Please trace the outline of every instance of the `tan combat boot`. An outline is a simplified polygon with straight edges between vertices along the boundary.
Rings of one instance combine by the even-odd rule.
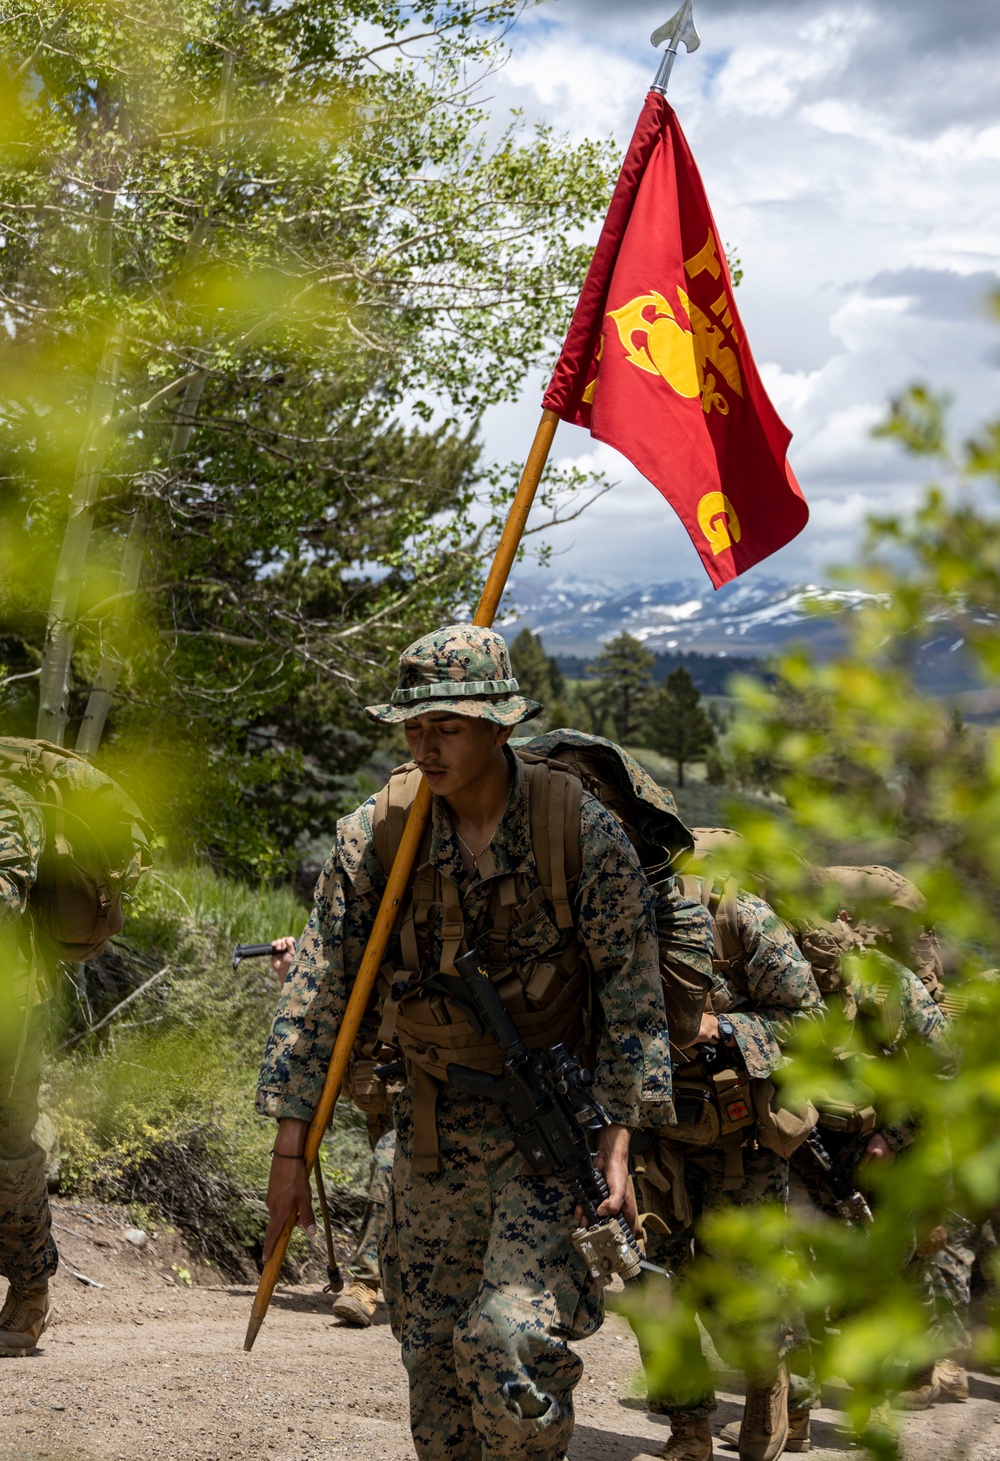
[[[786,1453],[802,1453],[811,1451],[811,1409],[807,1407],[800,1409],[788,1409],[788,1436],[784,1449]],[[720,1434],[720,1441],[734,1449],[738,1449],[741,1421],[733,1421],[724,1426]]]
[[[377,1308],[377,1290],[366,1282],[359,1280],[353,1280],[336,1299],[332,1309],[333,1316],[352,1327],[369,1327]]]
[[[964,1367],[953,1358],[947,1358],[938,1362],[933,1370],[932,1383],[938,1387],[940,1399],[959,1402],[965,1402],[969,1397],[968,1375]]]
[[[666,1446],[658,1453],[666,1461],[712,1461],[713,1446],[710,1420],[706,1417],[693,1417],[674,1412],[671,1416],[671,1436]]]
[[[19,1287],[11,1283],[0,1317],[0,1356],[16,1357],[31,1354],[36,1349],[38,1340],[51,1321],[52,1310],[47,1281],[31,1286]]]
[[[935,1367],[929,1367],[916,1375],[907,1389],[896,1395],[894,1401],[896,1408],[911,1411],[927,1409],[940,1398],[940,1389],[936,1380]]]
[[[759,1378],[748,1382],[744,1413],[738,1439],[739,1461],[775,1461],[783,1452],[788,1436],[788,1371],[782,1363],[773,1379],[769,1381]]]

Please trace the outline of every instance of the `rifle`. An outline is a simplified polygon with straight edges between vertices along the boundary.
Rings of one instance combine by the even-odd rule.
[[[586,1262],[593,1277],[607,1281],[618,1272],[627,1283],[639,1278],[641,1268],[654,1267],[643,1262],[631,1231],[620,1217],[599,1218],[598,1207],[610,1195],[603,1175],[595,1169],[587,1135],[610,1125],[610,1119],[591,1092],[592,1075],[561,1045],[535,1052],[527,1048],[487,971],[475,947],[454,962],[459,976],[439,974],[427,983],[460,1005],[477,1033],[486,1033],[499,1045],[503,1072],[497,1076],[451,1062],[446,1069],[449,1083],[454,1089],[498,1104],[515,1143],[532,1172],[550,1171],[567,1180],[588,1225],[573,1232],[570,1240]]]
[[[855,1186],[852,1174],[829,1153],[818,1131],[814,1129],[791,1157],[791,1163],[805,1178],[810,1178],[829,1193],[838,1214],[852,1225],[870,1225],[873,1221],[872,1211],[863,1193]]]

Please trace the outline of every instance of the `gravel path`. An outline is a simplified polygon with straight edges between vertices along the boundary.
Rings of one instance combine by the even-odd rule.
[[[54,1205],[63,1263],[54,1285],[57,1318],[34,1357],[0,1362],[0,1461],[308,1461],[349,1456],[384,1461],[412,1461],[403,1370],[382,1309],[370,1330],[349,1330],[334,1324],[319,1285],[279,1290],[251,1355],[241,1350],[253,1288],[228,1284],[192,1261],[178,1241],[167,1234],[137,1250],[126,1241],[119,1216],[112,1210],[58,1202]],[[669,1435],[667,1424],[649,1415],[633,1387],[639,1355],[623,1319],[612,1314],[599,1334],[579,1347],[587,1370],[578,1393],[578,1423],[568,1461],[627,1461],[657,1452]],[[938,1406],[905,1422],[908,1461],[1000,1461],[1000,1380],[977,1375],[969,1403]],[[838,1412],[828,1408],[815,1413],[813,1455],[821,1458],[860,1457],[837,1432]],[[714,1430],[738,1417],[741,1398],[722,1376]],[[72,1269],[105,1286],[94,1288],[71,1276]],[[735,1459],[735,1452],[717,1444],[716,1455]]]

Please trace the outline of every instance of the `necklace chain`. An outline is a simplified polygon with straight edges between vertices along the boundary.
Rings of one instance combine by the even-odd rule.
[[[478,865],[479,861],[486,853],[491,845],[496,832],[495,828],[488,841],[479,853],[475,852],[458,831],[457,827],[453,827],[456,838],[472,859],[474,868],[478,871]]]

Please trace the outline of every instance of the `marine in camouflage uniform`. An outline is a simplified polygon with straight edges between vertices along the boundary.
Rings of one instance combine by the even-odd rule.
[[[730,883],[719,892],[708,879],[683,877],[682,892],[704,901],[714,911],[715,937],[711,1002],[712,1013],[729,1021],[732,1031],[728,1054],[719,1063],[732,1065],[743,1081],[744,1096],[748,1080],[766,1081],[783,1063],[782,1049],[799,1021],[823,1013],[823,1001],[807,960],[803,957],[789,928],[766,902]],[[722,1208],[788,1202],[788,1159],[757,1141],[758,1127],[751,1122],[707,1147],[660,1134],[640,1162],[641,1206],[656,1216],[646,1230],[647,1257],[680,1279],[702,1246],[698,1221],[708,1212]],[[711,1372],[703,1356],[693,1314],[685,1352],[695,1358],[685,1375],[650,1381],[648,1403],[652,1411],[672,1417],[672,1439],[664,1456],[711,1457],[711,1435],[706,1418],[717,1408]],[[772,1352],[761,1355],[761,1391],[772,1389],[769,1382],[791,1340],[791,1330],[774,1338]],[[724,1332],[718,1332],[711,1313],[701,1315],[723,1357],[737,1363]],[[674,1066],[677,1093],[684,1074],[697,1068]],[[684,1107],[678,1106],[679,1120],[684,1122]],[[655,1231],[665,1222],[670,1232]]]
[[[877,923],[852,922],[846,910],[833,924],[817,923],[801,930],[799,938],[828,1001],[837,1001],[860,1033],[859,1050],[893,1059],[903,1058],[907,1048],[925,1043],[940,1050],[943,1070],[948,1062],[946,1013],[934,999],[926,980],[880,948],[882,929]],[[959,1347],[962,1329],[963,1291],[967,1286],[972,1257],[964,1249],[959,1231],[941,1231],[940,1241],[927,1252],[918,1249],[907,1267],[907,1276],[924,1299],[929,1330],[940,1335],[943,1350]],[[918,1138],[918,1124],[905,1118],[892,1125],[880,1123],[875,1107],[856,1114],[820,1110],[821,1136],[833,1159],[851,1169],[867,1157],[890,1161]],[[915,1376],[894,1403],[904,1408],[923,1409],[942,1393],[930,1370]],[[830,1193],[803,1169],[802,1183],[815,1206],[833,1218],[839,1214]],[[963,1378],[948,1371],[944,1381],[959,1397]],[[881,869],[857,869],[871,877]],[[834,874],[855,871],[850,869],[830,869]],[[907,883],[899,874],[892,873],[896,882]],[[896,905],[918,909],[921,903]],[[922,945],[918,942],[912,948],[919,955]]]
[[[58,1254],[53,1240],[45,1174],[45,1154],[32,1137],[37,1117],[48,994],[48,974],[35,947],[29,901],[44,843],[44,832],[40,812],[25,792],[7,780],[0,783],[0,1276],[7,1278],[11,1287],[0,1320],[0,1354],[28,1352],[35,1346],[17,1343],[17,1333],[23,1331],[24,1314],[15,1313],[17,1294],[43,1293],[58,1264]]]
[[[602,1295],[570,1241],[575,1201],[558,1178],[528,1175],[496,1105],[440,1085],[434,1110],[437,1171],[420,1151],[414,1132],[415,1078],[405,1043],[409,1081],[395,1102],[396,1152],[381,1249],[382,1288],[409,1379],[412,1435],[420,1461],[481,1461],[503,1457],[562,1461],[573,1428],[572,1393],[583,1367],[566,1342],[592,1333],[602,1321]],[[614,1124],[631,1129],[672,1119],[669,1048],[650,890],[628,840],[603,805],[584,793],[580,813],[580,876],[571,893],[573,927],[561,927],[536,864],[530,826],[527,767],[504,747],[509,787],[505,809],[487,847],[467,867],[445,797],[434,796],[426,863],[454,903],[431,906],[418,976],[437,973],[447,937],[455,954],[455,907],[460,910],[463,944],[488,944],[498,883],[533,886],[530,906],[521,905],[508,931],[511,967],[541,966],[577,941],[589,966],[596,1056],[594,1090]],[[374,797],[338,824],[336,846],[318,882],[315,905],[281,999],[263,1061],[256,1106],[262,1114],[307,1120],[316,1105],[336,1034],[377,910],[384,878],[374,845]],[[494,632],[460,624],[420,640],[400,657],[400,680],[390,705],[370,708],[374,718],[395,723],[425,713],[485,719],[503,727],[531,717],[539,707],[517,694],[505,643]],[[397,930],[387,960],[395,970],[406,968]]]

